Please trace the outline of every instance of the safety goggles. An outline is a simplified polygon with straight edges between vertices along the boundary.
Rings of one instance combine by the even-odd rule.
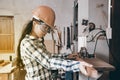
[[[44,32],[50,33],[51,29],[50,26],[49,26],[41,20],[38,20],[34,18],[33,17],[33,21],[35,21],[39,24],[37,25],[42,25],[44,26],[40,26],[40,29]]]

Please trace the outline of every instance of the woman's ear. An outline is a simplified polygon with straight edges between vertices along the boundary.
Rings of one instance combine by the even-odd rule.
[[[35,20],[34,22],[33,20],[33,26],[37,25],[36,24]]]

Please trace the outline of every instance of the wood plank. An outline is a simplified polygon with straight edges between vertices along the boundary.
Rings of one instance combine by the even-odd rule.
[[[98,58],[85,58],[87,59],[82,59],[85,61],[93,65],[94,68],[99,71],[111,71],[115,70],[115,67],[112,65]]]

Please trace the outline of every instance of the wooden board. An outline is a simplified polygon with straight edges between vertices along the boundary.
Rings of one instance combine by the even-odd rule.
[[[93,67],[99,71],[111,71],[115,70],[115,67],[112,65],[100,59],[96,58],[85,58],[87,59],[82,59],[85,61],[93,65]]]
[[[6,61],[2,60],[4,61],[0,63],[0,67],[3,67],[11,62],[7,61]]]

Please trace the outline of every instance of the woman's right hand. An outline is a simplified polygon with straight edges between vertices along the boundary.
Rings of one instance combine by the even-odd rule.
[[[97,70],[92,67],[94,66],[84,61],[80,61],[80,66],[79,66],[81,73],[85,75],[86,76],[94,78],[97,78],[99,76]]]
[[[87,67],[90,67],[94,66],[84,61],[80,61],[79,70],[80,68],[81,73],[85,75],[85,76],[89,76],[89,74],[87,70]]]

